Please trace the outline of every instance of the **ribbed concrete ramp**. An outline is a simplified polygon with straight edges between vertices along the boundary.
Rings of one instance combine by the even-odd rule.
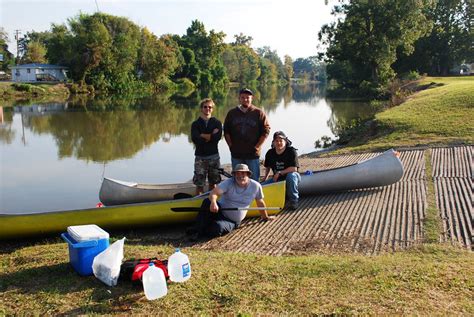
[[[424,159],[424,151],[413,150],[400,153],[405,169],[404,177],[397,183],[386,187],[307,197],[301,199],[299,208],[295,211],[283,210],[274,221],[264,223],[254,219],[245,220],[240,229],[227,236],[209,241],[200,246],[205,249],[216,249],[258,253],[274,255],[294,254],[328,250],[333,251],[347,251],[373,254],[385,250],[398,250],[421,242],[422,234],[422,223],[426,208],[426,193]],[[301,160],[301,170],[319,170],[349,165],[375,156],[380,153],[365,154],[306,159]]]
[[[454,244],[461,245],[469,249],[474,250],[474,233],[473,229],[474,225],[473,196],[473,146],[462,146],[462,147],[444,148],[438,148],[432,149],[431,160],[437,207],[440,213],[443,225],[443,232],[441,240],[446,242],[448,241]]]

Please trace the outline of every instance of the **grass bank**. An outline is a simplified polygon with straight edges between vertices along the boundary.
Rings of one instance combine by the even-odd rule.
[[[0,82],[0,104],[3,106],[11,106],[18,103],[25,104],[36,102],[57,102],[66,101],[68,98],[70,93],[68,88],[63,84],[31,84],[7,82]]]
[[[184,284],[169,284],[168,296],[155,301],[147,301],[141,288],[128,282],[121,282],[115,287],[109,287],[93,277],[79,277],[68,264],[67,244],[57,239],[29,245],[18,246],[10,249],[3,247],[0,256],[0,314],[11,315],[20,312],[38,315],[125,314],[168,315],[190,315],[197,314],[212,315],[229,313],[242,315],[349,314],[474,315],[474,273],[472,253],[446,247],[429,245],[404,252],[369,257],[360,255],[318,255],[279,257],[237,254],[225,252],[211,252],[188,248],[182,250],[190,256],[193,277]],[[166,259],[173,251],[173,246],[153,243],[153,236],[129,239],[125,245],[125,258],[155,256]]]
[[[142,288],[121,281],[117,287],[108,287],[93,277],[79,277],[69,265],[67,245],[58,238],[34,242],[10,243],[0,242],[0,315],[26,314],[45,315],[118,314],[214,315],[221,314],[258,315],[329,314],[412,315],[474,315],[474,253],[441,244],[432,243],[395,253],[366,256],[354,254],[309,254],[305,256],[292,256],[276,257],[201,250],[189,246],[182,250],[190,256],[193,271],[191,279],[183,284],[169,284],[169,294],[163,299],[150,302],[145,299]],[[379,127],[376,135],[366,140],[359,140],[346,149],[350,151],[433,144],[472,143],[474,135],[472,129],[474,90],[472,77],[458,78],[426,78],[427,83],[435,82],[431,87],[412,96],[407,102],[376,115]],[[181,242],[164,242],[157,228],[155,233],[126,234],[125,258],[154,257],[167,258]],[[113,238],[121,238],[121,234],[111,233]]]
[[[474,76],[466,76],[462,77],[428,77],[419,83],[427,88],[412,95],[402,104],[378,113],[375,118],[376,127],[371,131],[365,130],[356,138],[347,144],[344,148],[336,151],[340,153],[359,151],[373,151],[390,148],[397,148],[421,146],[468,144],[474,144],[474,104]]]

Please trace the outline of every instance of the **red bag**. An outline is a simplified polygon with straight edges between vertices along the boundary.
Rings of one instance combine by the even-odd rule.
[[[169,276],[167,266],[167,260],[159,260],[156,258],[149,258],[147,259],[136,259],[128,260],[122,263],[121,267],[120,278],[130,280],[133,282],[141,281],[142,277],[144,271],[149,267],[150,263],[154,263],[155,266],[162,269],[167,280],[169,279]]]

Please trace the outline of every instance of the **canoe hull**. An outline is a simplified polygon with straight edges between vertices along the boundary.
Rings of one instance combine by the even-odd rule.
[[[404,173],[403,165],[394,150],[388,150],[379,156],[344,167],[317,172],[310,175],[303,175],[299,187],[299,191],[301,195],[312,195],[329,192],[334,192],[365,188],[370,188],[390,185],[400,180]]]
[[[161,201],[174,199],[176,195],[183,195],[189,197],[195,196],[196,186],[192,183],[182,183],[158,185],[152,184],[141,184],[121,181],[108,178],[104,178],[99,193],[99,199],[104,205],[109,206],[137,203]]]
[[[149,203],[132,204],[107,207],[78,210],[50,212],[17,215],[11,214],[0,214],[0,239],[8,239],[42,235],[65,232],[68,226],[74,225],[95,224],[105,229],[125,228],[182,223],[190,222],[194,220],[196,216],[196,212],[173,212],[171,208],[184,206],[189,207],[199,207],[206,196],[202,196],[193,198]],[[265,203],[270,207],[284,207],[285,195],[285,185],[277,183],[264,186]],[[249,211],[247,216],[251,217],[259,215],[259,211]],[[269,214],[274,214],[279,211],[268,211]]]

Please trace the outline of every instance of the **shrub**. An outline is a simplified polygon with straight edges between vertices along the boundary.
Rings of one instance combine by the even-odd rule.
[[[19,83],[15,83],[11,85],[18,91],[31,92],[33,90],[33,86],[29,84]]]

